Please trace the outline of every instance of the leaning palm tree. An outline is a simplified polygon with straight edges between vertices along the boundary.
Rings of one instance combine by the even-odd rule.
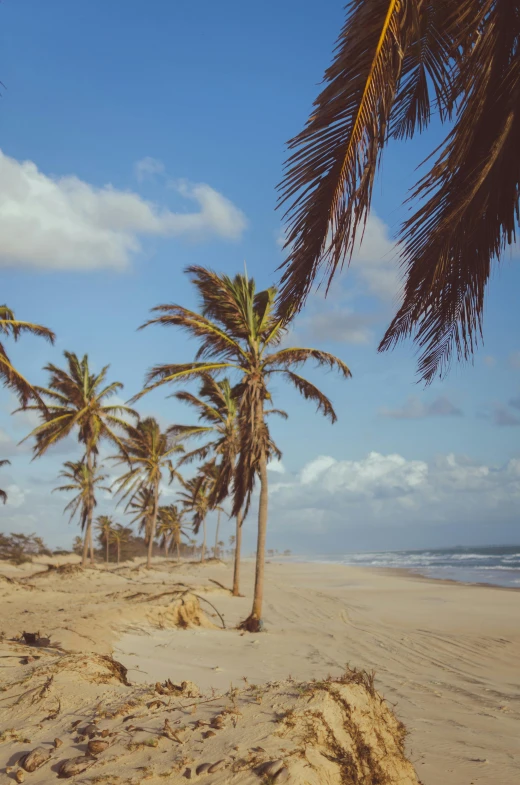
[[[0,497],[2,500],[4,505],[6,503],[7,499],[7,494],[4,490],[0,489]],[[5,460],[0,460],[0,467],[7,465],[10,465],[10,461],[7,459],[3,459]]]
[[[272,288],[257,293],[254,281],[245,275],[238,275],[233,279],[199,267],[189,267],[188,271],[200,297],[201,314],[174,304],[156,306],[155,310],[160,315],[146,323],[180,327],[199,340],[200,346],[194,361],[189,363],[161,365],[151,369],[147,377],[146,385],[139,397],[163,384],[177,383],[209,373],[213,374],[233,371],[237,374],[239,407],[238,417],[240,446],[233,486],[233,516],[248,508],[256,477],[260,478],[257,551],[254,600],[251,615],[244,623],[247,629],[256,630],[260,628],[263,597],[268,498],[267,464],[271,440],[265,417],[265,403],[271,400],[268,383],[274,378],[281,377],[290,383],[306,398],[316,403],[318,409],[334,423],[337,417],[330,401],[315,385],[294,371],[310,359],[319,366],[338,370],[346,380],[351,374],[347,366],[332,354],[316,349],[279,346],[287,333],[288,320],[277,312],[276,289]]]
[[[177,559],[180,560],[180,546],[182,536],[186,536],[183,527],[183,518],[186,510],[180,510],[178,506],[174,504],[159,507],[158,514],[157,536],[161,538],[161,545],[164,549],[166,558],[169,548],[173,545],[176,549],[177,555]]]
[[[124,449],[117,431],[128,426],[123,416],[137,417],[137,412],[119,403],[110,403],[110,399],[124,386],[119,382],[106,383],[106,377],[109,366],[105,366],[99,374],[91,373],[87,354],[80,360],[74,353],[64,352],[67,368],[62,369],[52,364],[47,365],[44,370],[50,373],[48,388],[36,387],[42,401],[25,408],[39,412],[42,422],[26,438],[35,437],[34,456],[41,457],[51,447],[75,431],[79,442],[84,445],[86,472],[93,473],[100,440],[105,439]],[[92,496],[88,499],[83,556],[83,565],[86,564],[88,543],[91,538],[92,517],[96,499]],[[90,488],[93,494],[94,486],[93,482]]]
[[[112,537],[114,525],[113,518],[107,515],[102,515],[97,518],[96,527],[99,533],[99,539],[102,544],[104,543],[106,547],[106,563],[109,563],[109,548]]]
[[[121,454],[113,457],[117,464],[127,463],[128,469],[114,484],[117,493],[121,494],[121,499],[129,499],[128,507],[140,494],[150,492],[154,504],[149,522],[148,541],[147,568],[150,568],[159,506],[159,491],[164,472],[168,472],[168,482],[179,476],[172,462],[173,455],[183,451],[182,445],[168,437],[167,433],[162,432],[158,423],[154,418],[148,417],[138,422],[135,426],[127,425],[121,448]]]
[[[520,132],[520,1],[508,0],[350,0],[333,62],[325,74],[325,85],[302,132],[289,142],[291,153],[282,187],[282,202],[287,204],[286,258],[281,298],[288,312],[301,308],[320,270],[329,283],[346,258],[350,258],[369,215],[374,180],[385,144],[393,139],[408,139],[427,127],[432,114],[453,124],[429,171],[410,194],[417,208],[400,229],[401,264],[406,274],[403,302],[379,346],[383,351],[413,333],[420,350],[419,372],[427,383],[446,372],[453,352],[459,360],[471,358],[481,332],[485,290],[493,263],[514,243],[519,220],[520,166],[519,144]]]
[[[78,514],[81,530],[85,532],[83,548],[83,567],[86,563],[85,554],[90,546],[91,560],[93,564],[93,545],[91,539],[91,529],[87,528],[92,518],[93,509],[96,505],[96,490],[110,492],[110,488],[102,484],[108,477],[98,472],[95,462],[89,467],[85,456],[81,461],[68,461],[63,464],[64,467],[58,476],[65,480],[66,484],[57,487],[52,491],[65,492],[73,492],[77,495],[65,506],[64,512],[70,511],[69,522]]]
[[[35,399],[42,403],[39,393],[13,365],[6,352],[2,343],[0,341],[0,376],[4,385],[13,391],[16,395],[22,408],[26,406],[30,399]],[[12,337],[16,342],[22,333],[30,333],[45,338],[52,344],[55,339],[54,333],[46,327],[28,322],[23,322],[15,318],[14,312],[3,304],[0,308],[0,333]]]

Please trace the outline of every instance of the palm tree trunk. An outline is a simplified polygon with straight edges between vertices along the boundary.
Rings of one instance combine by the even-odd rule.
[[[236,519],[236,530],[235,547],[234,564],[233,587],[232,592],[233,596],[240,596],[239,586],[240,578],[240,560],[241,550],[242,528],[242,522],[243,520],[242,511],[240,511]]]
[[[120,543],[121,542],[117,541],[117,562],[118,566],[120,562]]]
[[[90,545],[90,550],[91,562],[94,563],[92,542],[91,535],[92,519],[93,515],[94,501],[93,491],[91,485],[88,498],[88,508],[83,551],[82,562],[82,566],[85,567],[87,563],[89,543]],[[93,470],[91,449],[87,446],[86,454],[87,462],[87,467],[89,478],[92,478],[92,472]]]
[[[256,561],[254,595],[252,611],[249,617],[238,626],[242,629],[246,629],[250,632],[259,632],[263,625],[261,615],[262,611],[264,588],[265,549],[268,507],[268,491],[267,462],[265,453],[260,456],[258,465],[260,480],[260,492],[258,516],[258,527]]]
[[[150,537],[148,545],[147,564],[147,568],[150,569],[154,542],[156,530],[156,526],[158,510],[159,482],[157,480],[154,492],[154,505],[151,523],[150,524]]]
[[[164,542],[164,550],[165,558],[167,558],[168,554],[168,539],[165,535]]]
[[[177,556],[177,560],[180,561],[180,543],[178,539],[176,544]]]
[[[106,563],[110,562],[109,561],[109,539],[108,532],[105,533],[106,539]]]
[[[203,541],[201,551],[201,557],[200,562],[204,562],[205,558],[206,542],[206,518],[204,515],[203,522]]]
[[[218,539],[220,526],[221,516],[221,510],[218,510],[217,524],[216,528],[215,545],[215,558],[219,557],[218,556]]]

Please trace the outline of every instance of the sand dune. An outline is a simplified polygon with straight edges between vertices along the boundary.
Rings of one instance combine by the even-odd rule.
[[[80,740],[72,722],[96,719],[111,743],[74,781],[107,783],[185,781],[188,775],[207,783],[281,781],[300,783],[416,782],[401,751],[402,727],[387,707],[407,726],[406,752],[424,785],[511,784],[519,782],[520,654],[520,592],[423,580],[398,574],[330,565],[271,564],[267,566],[266,632],[256,636],[237,632],[233,627],[249,610],[253,565],[244,564],[244,598],[234,598],[219,584],[230,585],[230,568],[222,564],[178,566],[158,559],[153,571],[136,564],[82,571],[48,570],[43,565],[1,566],[0,572],[13,581],[1,581],[2,679],[2,754],[6,783],[16,775],[15,758],[41,744],[53,757],[33,773],[25,773],[28,782],[43,783],[57,776],[62,760],[85,754],[87,739]],[[20,636],[26,630],[50,637],[50,646],[40,650],[6,640]],[[204,697],[195,698],[154,687],[168,679],[173,683],[194,682]],[[375,697],[368,682],[346,670],[347,663],[354,669],[376,670],[375,686],[387,703]],[[107,660],[90,655],[112,655],[128,669],[128,687]],[[164,734],[165,715],[173,728],[186,725],[181,745]],[[223,728],[198,724],[224,713]],[[221,761],[220,769],[196,774],[196,767]],[[260,768],[281,760],[279,773]],[[50,743],[56,735],[64,742],[55,750]],[[364,747],[370,751],[368,762],[362,760]],[[38,692],[51,679],[41,699]]]

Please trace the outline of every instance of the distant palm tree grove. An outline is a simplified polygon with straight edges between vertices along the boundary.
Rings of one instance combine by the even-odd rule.
[[[334,423],[337,417],[331,401],[298,370],[308,361],[348,379],[352,373],[342,360],[320,349],[287,346],[289,319],[279,308],[276,288],[257,291],[255,281],[243,273],[232,278],[201,267],[191,267],[186,270],[200,303],[196,312],[177,304],[157,305],[143,327],[164,326],[184,331],[198,343],[193,361],[178,363],[171,357],[147,372],[143,388],[126,404],[118,397],[124,385],[109,378],[109,365],[96,372],[90,368],[89,358],[65,350],[63,366],[49,364],[43,369],[48,375],[47,387],[33,385],[16,370],[0,345],[0,369],[5,384],[17,394],[21,410],[34,412],[40,421],[28,435],[35,458],[42,458],[56,444],[68,436],[76,436],[81,451],[77,459],[64,462],[55,491],[70,495],[64,511],[79,524],[82,536],[76,538],[73,549],[81,554],[83,567],[94,562],[96,538],[99,553],[106,563],[116,563],[130,555],[146,555],[146,567],[151,568],[155,543],[165,557],[198,559],[200,563],[230,555],[233,559],[233,595],[239,596],[242,531],[248,520],[253,498],[257,509],[255,585],[251,611],[239,626],[252,633],[261,630],[268,513],[268,463],[282,453],[271,437],[269,421],[272,416],[287,418],[287,413],[273,406],[271,387],[276,380],[284,380],[317,407],[317,411]],[[173,394],[194,416],[194,423],[162,425],[152,416],[141,417],[134,405],[152,390],[163,386],[177,388]],[[16,339],[25,329],[53,342],[54,334],[45,327],[17,321],[5,305],[0,311],[0,330]],[[223,517],[235,520],[228,553],[222,536]],[[114,514],[94,515],[100,499],[114,499]],[[207,521],[210,512],[217,516],[213,547],[208,540]],[[116,519],[123,514],[132,518],[127,525]],[[191,535],[201,535],[201,544]]]

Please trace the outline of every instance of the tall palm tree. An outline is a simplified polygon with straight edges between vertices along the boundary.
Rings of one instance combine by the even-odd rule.
[[[0,497],[2,500],[4,505],[6,503],[7,499],[7,494],[4,490],[0,489]],[[10,461],[7,459],[3,459],[5,460],[0,460],[0,467],[7,465],[10,465]]]
[[[119,479],[115,481],[114,486],[123,499],[136,500],[142,492],[150,491],[153,501],[153,508],[149,523],[147,565],[150,569],[158,513],[160,484],[163,478],[163,473],[167,470],[169,483],[179,475],[172,463],[172,456],[183,451],[183,447],[161,430],[156,419],[149,417],[138,422],[135,426],[127,425],[121,448],[121,454],[113,457],[117,464],[127,463],[129,468]]]
[[[120,564],[121,545],[129,541],[132,531],[127,527],[125,527],[118,523],[112,530],[111,535],[113,541],[115,542],[117,551],[117,564]]]
[[[180,327],[199,340],[200,347],[192,363],[159,365],[148,373],[145,387],[138,397],[164,384],[183,382],[203,374],[235,371],[238,376],[238,397],[240,401],[238,416],[240,447],[236,468],[233,492],[233,516],[247,510],[256,476],[260,478],[260,494],[254,603],[251,614],[244,624],[247,629],[255,630],[261,628],[261,614],[263,599],[265,549],[268,495],[267,464],[271,440],[265,418],[265,402],[272,400],[268,385],[272,378],[280,377],[291,383],[304,397],[316,403],[317,409],[335,423],[336,415],[330,400],[314,385],[293,370],[312,359],[318,366],[338,370],[346,380],[351,374],[347,366],[333,354],[315,349],[295,347],[280,348],[281,341],[287,333],[288,320],[277,312],[275,287],[257,293],[254,281],[245,275],[238,275],[233,279],[199,267],[189,267],[188,272],[200,298],[201,314],[174,304],[156,306],[155,310],[160,315],[146,323]]]
[[[107,515],[102,515],[97,518],[96,527],[99,533],[100,542],[105,544],[106,548],[106,563],[109,563],[109,548],[112,537],[114,526],[114,522],[112,517]]]
[[[514,243],[519,220],[520,160],[518,141],[520,137],[520,0],[350,0],[332,65],[325,71],[325,83],[304,129],[288,143],[291,151],[282,185],[282,202],[287,204],[286,258],[281,301],[290,313],[302,306],[320,269],[329,282],[346,259],[350,259],[370,209],[373,183],[385,144],[393,139],[408,139],[428,126],[432,114],[453,123],[429,172],[421,179],[410,195],[418,208],[400,229],[401,264],[407,273],[403,300],[379,347],[383,351],[413,333],[421,352],[418,371],[427,383],[446,372],[453,352],[459,360],[471,358],[481,332],[485,289],[493,263]]]
[[[157,536],[162,538],[161,543],[167,557],[169,548],[172,544],[176,549],[177,555],[177,559],[180,560],[180,551],[181,537],[186,536],[183,527],[183,518],[186,510],[180,510],[178,506],[174,504],[159,507],[158,514]]]
[[[13,391],[16,395],[22,408],[26,406],[30,399],[35,399],[41,402],[40,394],[13,365],[6,352],[2,343],[0,341],[0,376],[4,385]],[[47,328],[40,325],[21,321],[16,319],[13,311],[4,304],[0,308],[0,334],[12,337],[16,342],[22,333],[30,333],[44,338],[52,344],[55,339],[55,334]]]
[[[52,491],[67,492],[76,492],[75,497],[64,507],[64,512],[70,511],[70,521],[78,514],[81,530],[85,532],[83,547],[83,567],[86,563],[86,554],[90,545],[91,559],[93,564],[93,545],[91,539],[91,530],[88,523],[92,520],[93,509],[96,505],[96,490],[110,492],[110,488],[101,484],[106,480],[107,476],[99,473],[95,461],[90,469],[85,456],[81,461],[66,461],[59,476],[65,480],[66,484],[57,487]]]
[[[25,407],[39,412],[43,422],[25,438],[35,437],[34,456],[41,457],[52,446],[76,430],[79,442],[85,447],[85,470],[92,474],[100,440],[105,439],[123,449],[122,442],[116,431],[127,426],[123,416],[137,417],[137,412],[119,403],[110,403],[110,399],[124,386],[119,382],[106,383],[108,364],[97,374],[91,373],[87,354],[80,360],[75,353],[65,352],[66,368],[62,369],[50,363],[43,369],[50,373],[48,388],[36,387],[43,402]],[[95,483],[90,483],[91,495],[88,500],[82,565],[86,565],[88,544],[91,538],[92,519],[95,500],[93,494]]]
[[[174,426],[171,430],[175,435],[181,435],[185,438],[208,437],[209,441],[200,447],[185,454],[179,461],[179,465],[197,459],[205,459],[210,453],[218,458],[218,482],[214,484],[212,499],[216,504],[222,502],[229,492],[233,479],[240,445],[238,420],[239,402],[237,394],[229,379],[216,380],[208,373],[201,376],[201,385],[197,396],[185,390],[175,394],[176,398],[191,405],[198,413],[199,425]],[[233,596],[239,596],[240,564],[243,511],[239,510],[236,519],[237,546],[235,550],[233,584]],[[270,442],[270,452],[282,457],[274,443]],[[285,417],[287,413],[276,410],[269,410]],[[217,544],[219,526],[217,524],[216,539]]]

